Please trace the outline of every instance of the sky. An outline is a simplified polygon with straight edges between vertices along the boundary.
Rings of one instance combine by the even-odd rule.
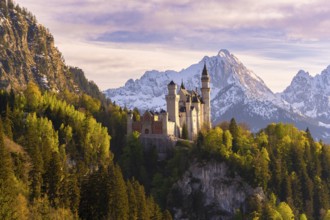
[[[200,61],[205,56],[215,56],[220,49],[227,49],[233,54],[249,69],[253,71],[265,81],[272,91],[277,92],[283,91],[290,83],[295,74],[301,69],[307,71],[312,75],[318,74],[330,64],[330,4],[325,0],[276,0],[272,1],[246,0],[210,0],[206,1],[196,0],[46,0],[15,0],[19,5],[26,8],[34,14],[39,22],[48,28],[54,36],[56,45],[62,53],[68,65],[82,68],[89,80],[93,80],[102,90],[123,86],[128,79],[136,79],[142,76],[145,71],[152,70],[174,70],[178,71]]]

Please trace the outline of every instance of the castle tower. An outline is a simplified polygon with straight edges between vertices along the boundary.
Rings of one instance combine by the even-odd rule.
[[[177,90],[177,86],[172,80],[168,85],[168,95],[166,95],[167,108],[168,116],[169,121],[175,122],[177,127],[179,124],[179,96],[176,91]]]
[[[162,130],[164,135],[167,135],[168,133],[167,125],[168,121],[168,113],[166,111],[162,111],[161,114],[162,118],[161,116],[162,124]]]
[[[201,93],[202,91],[202,96],[204,103],[204,123],[209,127],[211,127],[211,114],[210,95],[210,87],[209,85],[210,79],[206,66],[206,64],[204,64],[204,66],[201,79],[202,84]]]

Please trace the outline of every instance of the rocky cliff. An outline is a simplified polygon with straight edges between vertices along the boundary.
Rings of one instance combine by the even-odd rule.
[[[325,127],[330,128],[330,69],[329,65],[325,70],[313,77],[307,72],[300,70],[297,74],[293,79],[290,85],[281,93],[279,95],[286,101],[294,108],[300,111],[301,113],[319,121],[319,125]]]
[[[173,205],[174,219],[207,219],[211,220],[226,219],[232,219],[237,211],[245,212],[247,208],[247,201],[252,198],[257,199],[261,201],[265,200],[265,195],[261,187],[254,188],[249,185],[239,176],[231,171],[226,164],[214,161],[200,162],[195,161],[189,168],[178,182],[174,186],[171,193],[177,198],[181,198],[181,201],[175,201]]]
[[[8,89],[21,90],[25,88],[28,82],[32,81],[38,84],[41,88],[58,92],[65,89],[72,91],[79,90],[68,67],[65,64],[62,55],[54,44],[54,38],[46,28],[36,22],[36,18],[30,13],[16,5],[10,0],[1,0],[0,5],[0,89]]]

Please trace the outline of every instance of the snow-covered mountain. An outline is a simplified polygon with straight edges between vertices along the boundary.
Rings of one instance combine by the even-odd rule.
[[[155,70],[146,72],[140,79],[135,80],[129,79],[124,86],[117,89],[110,89],[104,92],[110,99],[120,105],[131,109],[135,107],[143,111],[149,109],[158,110],[162,108],[166,110],[165,99],[165,94],[167,94],[167,85],[172,79],[176,84],[180,85],[183,80],[186,89],[197,89],[199,92],[201,84],[200,79],[204,63],[206,64],[211,80],[211,107],[212,121],[214,125],[225,120],[230,120],[233,116],[237,121],[247,123],[252,130],[256,131],[272,122],[284,122],[293,123],[301,129],[308,127],[315,136],[324,140],[328,138],[330,143],[330,134],[327,134],[325,127],[319,126],[319,122],[313,118],[305,116],[300,109],[292,107],[287,100],[283,99],[281,95],[275,94],[268,88],[261,78],[248,69],[232,54],[226,50],[220,50],[216,56],[210,57],[205,56],[200,62],[178,72],[174,71],[170,71],[160,72]]]
[[[293,79],[290,85],[281,93],[279,95],[286,101],[294,108],[298,110],[303,114],[318,121],[320,126],[330,128],[330,64],[322,73],[317,75],[313,77],[307,72],[300,70],[297,74]]]

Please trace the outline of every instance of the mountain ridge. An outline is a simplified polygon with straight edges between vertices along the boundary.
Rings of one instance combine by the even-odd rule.
[[[330,125],[330,114],[329,110],[330,106],[330,65],[319,74],[312,76],[307,72],[300,70],[293,79],[290,85],[282,92],[278,94],[281,98],[290,104],[294,108],[301,112],[301,114],[305,115],[318,121],[322,127],[321,123],[326,125]]]
[[[294,106],[280,94],[276,94],[271,91],[260,77],[250,70],[236,57],[227,50],[222,48],[215,57],[204,56],[199,62],[177,72],[172,70],[160,72],[155,70],[146,72],[141,78],[136,80],[130,79],[121,87],[117,89],[111,89],[104,91],[107,97],[121,106],[132,109],[136,107],[142,111],[150,109],[157,110],[166,109],[165,100],[165,95],[167,92],[167,84],[172,80],[179,85],[182,81],[187,89],[196,89],[200,88],[200,76],[204,63],[206,64],[211,80],[210,84],[211,90],[212,121],[214,125],[224,120],[229,120],[233,117],[240,121],[248,124],[251,128],[255,132],[273,122],[293,123],[301,129],[309,128],[316,138],[330,141],[330,136],[325,129],[327,126],[321,126],[317,118],[313,118],[305,114],[299,109]]]
[[[47,28],[37,22],[36,17],[25,9],[15,5],[11,2],[2,1],[0,5],[0,83],[0,89],[20,91],[24,90],[29,82],[34,82],[43,90],[47,90],[57,92],[67,90],[78,93],[79,87],[75,81],[69,68],[66,64],[62,55],[55,45],[54,38]]]

